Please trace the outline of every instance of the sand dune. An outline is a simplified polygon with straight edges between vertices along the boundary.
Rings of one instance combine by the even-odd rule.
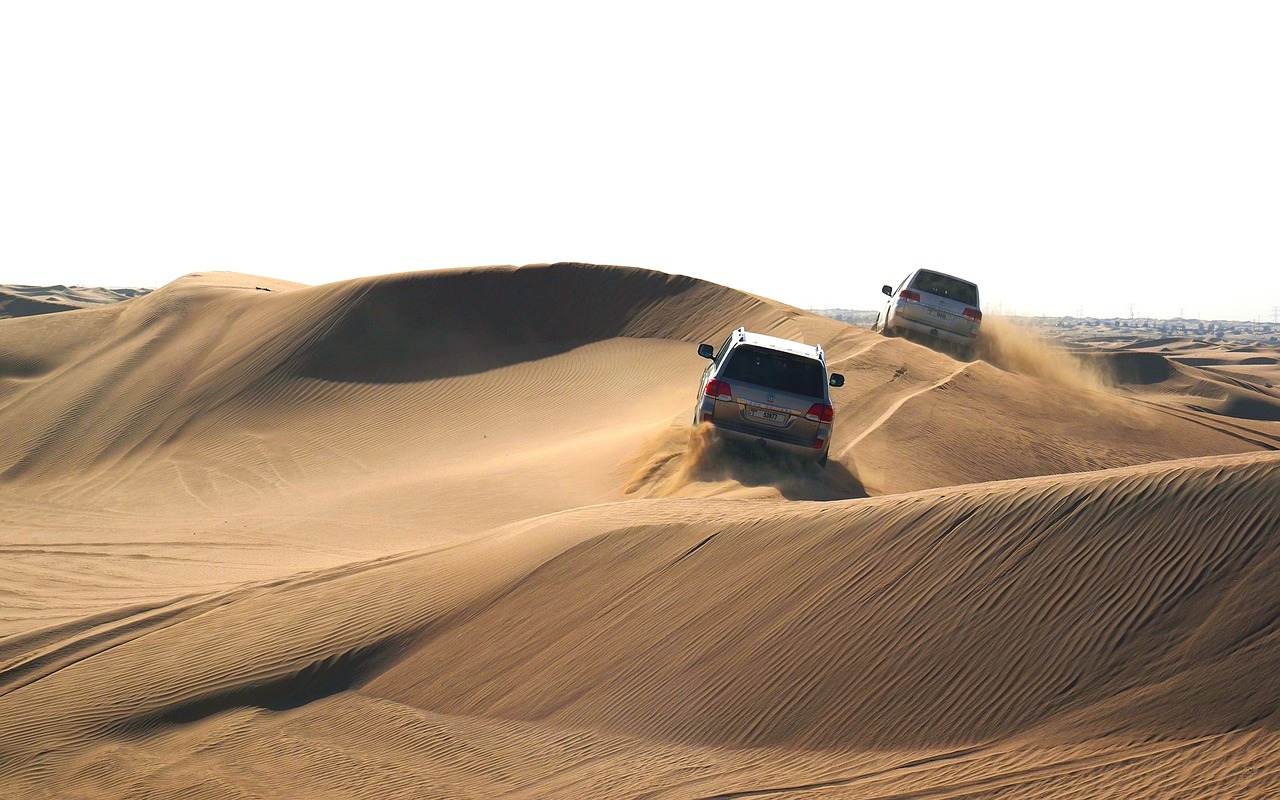
[[[20,796],[712,797],[755,796],[906,797],[1271,796],[1279,783],[1275,558],[1280,557],[1280,429],[1274,415],[1276,352],[1210,352],[1204,346],[1097,353],[1091,366],[996,327],[986,360],[968,363],[708,282],[636,269],[562,264],[413,273],[312,287],[228,273],[193,275],[126,303],[0,322],[0,570],[0,794]],[[829,468],[744,456],[689,426],[703,341],[718,342],[736,326],[822,344],[847,385],[833,392],[837,425]]]
[[[1280,421],[1280,353],[1263,351],[1256,347],[1202,346],[1193,348],[1181,347],[1176,355],[1167,354],[1168,346],[1139,349],[1129,348],[1122,352],[1097,354],[1114,374],[1116,383],[1142,393],[1153,394],[1167,401],[1180,399],[1186,408],[1243,420]]]
[[[37,315],[119,302],[145,294],[150,290],[137,288],[109,288],[54,286],[0,285],[0,318],[5,318]]]

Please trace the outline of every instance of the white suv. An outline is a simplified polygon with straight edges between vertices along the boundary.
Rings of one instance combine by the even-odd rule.
[[[890,298],[878,316],[875,329],[888,336],[907,334],[942,342],[950,346],[962,358],[972,358],[982,319],[977,286],[972,282],[930,270],[920,269],[908,275],[896,290],[888,285],[882,286],[882,293]]]
[[[829,397],[828,386],[841,387],[845,381],[841,374],[828,374],[824,353],[820,345],[810,345],[739,329],[729,335],[717,353],[710,344],[700,344],[698,353],[712,361],[703,372],[694,412],[694,424],[709,422],[722,437],[775,448],[826,463],[833,429],[834,410]]]

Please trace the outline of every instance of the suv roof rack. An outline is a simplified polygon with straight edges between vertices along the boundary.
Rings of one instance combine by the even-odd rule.
[[[820,344],[809,345],[802,342],[746,330],[745,326],[740,326],[730,335],[730,339],[736,344],[748,343],[748,336],[753,337],[751,343],[759,344],[766,347],[786,350],[810,357],[815,357],[825,365],[825,353]]]

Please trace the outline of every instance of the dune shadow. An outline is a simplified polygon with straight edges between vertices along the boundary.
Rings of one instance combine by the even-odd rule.
[[[550,357],[590,343],[622,335],[640,316],[698,285],[698,281],[632,269],[566,263],[522,268],[479,268],[386,276],[370,284],[335,319],[333,325],[309,347],[299,367],[303,376],[328,380],[385,383],[410,382],[478,373],[525,361]]]
[[[1239,392],[1235,392],[1223,401],[1216,413],[1233,418],[1267,422],[1280,422],[1280,399],[1260,392],[1250,395]]]
[[[293,673],[274,679],[199,694],[169,706],[126,718],[109,726],[113,734],[127,737],[148,735],[160,729],[189,724],[234,708],[250,707],[271,711],[285,711],[297,708],[356,687],[389,663],[412,641],[412,634],[402,634],[380,642],[323,658]]]
[[[1173,362],[1165,356],[1158,353],[1126,351],[1103,351],[1079,355],[1095,364],[1098,372],[1107,377],[1112,384],[1118,386],[1146,386],[1162,383],[1174,377],[1177,373]]]

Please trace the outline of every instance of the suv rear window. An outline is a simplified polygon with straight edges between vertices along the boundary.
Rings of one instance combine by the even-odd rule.
[[[735,380],[767,387],[784,392],[812,397],[823,397],[823,365],[815,359],[747,345],[734,350],[727,365],[722,372],[722,377],[731,383]]]
[[[978,297],[977,288],[974,284],[948,276],[924,270],[920,270],[912,283],[911,288],[921,292],[925,292],[957,301],[971,307],[978,307]]]

